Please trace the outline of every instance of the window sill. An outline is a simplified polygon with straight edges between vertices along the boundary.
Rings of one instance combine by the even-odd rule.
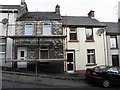
[[[86,66],[96,66],[98,64],[86,64]]]
[[[80,42],[77,40],[70,40],[67,42]]]
[[[84,42],[96,42],[93,40],[87,40]]]
[[[120,48],[110,48],[110,50],[118,50]]]

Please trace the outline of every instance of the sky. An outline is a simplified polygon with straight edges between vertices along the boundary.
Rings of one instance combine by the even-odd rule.
[[[28,6],[28,10],[31,11],[55,11],[55,7],[57,4],[60,5],[60,11],[61,15],[66,16],[87,16],[88,12],[91,10],[95,11],[95,18],[102,22],[117,22],[118,20],[118,3],[120,0],[25,0]],[[0,4],[5,5],[20,5],[21,0],[0,0]]]

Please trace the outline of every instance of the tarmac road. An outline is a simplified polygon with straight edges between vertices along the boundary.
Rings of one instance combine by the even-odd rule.
[[[76,80],[66,80],[60,79],[50,78],[44,77],[43,79],[43,77],[27,76],[20,75],[10,74],[3,73],[2,78],[2,88],[13,88],[11,89],[18,88],[83,88],[81,89],[88,88],[94,90],[94,89],[101,90],[99,89],[103,90],[103,88],[97,85],[94,85],[89,83],[84,80],[78,80],[80,81]],[[120,87],[112,87],[111,90],[120,90]],[[110,89],[111,88],[107,89],[110,90]]]

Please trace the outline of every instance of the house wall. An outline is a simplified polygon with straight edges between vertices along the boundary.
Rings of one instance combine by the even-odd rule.
[[[22,39],[24,38],[15,39],[15,45],[18,46],[22,46],[27,47],[27,59],[33,59],[33,61],[36,57],[36,48],[35,48],[38,43],[37,53],[38,52],[37,58],[40,59],[40,49],[42,46],[49,47],[49,59],[64,59],[64,54],[63,50],[64,46],[63,48],[64,39],[62,38],[51,38],[47,37],[49,38],[39,38],[39,40],[38,40],[36,45],[36,38],[30,38],[24,39],[26,38]],[[34,25],[34,33],[33,37],[34,36],[36,35],[36,30],[37,28],[37,36],[42,36],[43,23],[44,24],[51,24],[52,26],[52,34],[55,35],[63,35],[62,25],[63,24],[57,21],[37,21],[39,22],[33,21],[18,21],[16,22],[16,26],[15,35],[18,36],[26,36],[24,35],[25,29],[25,24],[29,23],[33,23]],[[15,57],[17,60],[17,55]],[[37,22],[37,26],[36,24]],[[16,48],[15,50],[17,50]]]
[[[85,70],[86,68],[90,68],[94,66],[89,65],[91,66],[87,66],[87,49],[95,49],[95,54],[96,64],[99,65],[105,65],[107,63],[106,59],[107,61],[106,48],[106,43],[105,36],[103,34],[100,36],[97,35],[97,30],[100,28],[93,28],[93,30],[94,42],[86,42],[86,40],[85,27],[78,27],[77,30],[77,37],[79,42],[69,42],[69,30],[71,29],[67,28],[67,41],[66,46],[67,50],[75,50],[75,69],[76,71]],[[66,34],[66,30],[64,30],[64,34]]]
[[[36,28],[37,30],[37,35],[42,35],[42,31],[44,23],[45,24],[51,24],[52,26],[52,34],[55,35],[63,35],[62,25],[63,24],[57,21],[18,21],[17,20],[16,25],[15,35],[22,36],[24,35],[25,28],[25,24],[29,23],[33,23],[34,25],[34,35],[36,35]]]
[[[119,66],[120,64],[120,35],[117,35],[117,39],[118,49],[110,49],[110,35],[108,35],[106,36],[107,40],[107,44],[108,46],[107,45],[108,55],[108,65],[112,66],[113,65],[112,62],[112,55],[119,55]]]
[[[17,13],[13,13],[15,12],[11,13],[7,14],[9,13],[0,13],[0,20],[1,22],[4,18],[8,18],[9,19],[8,22],[10,23],[8,23],[8,27],[7,27],[7,25],[2,25],[4,24],[0,23],[0,36],[6,36],[6,31],[7,29],[8,28],[8,33],[7,32],[8,36],[16,34],[15,33],[15,22],[17,15]],[[12,58],[12,39],[8,38],[7,39],[7,48],[6,53],[7,51],[6,56],[7,60],[11,60]],[[3,58],[0,60],[4,62],[2,63],[0,63],[0,66],[4,66],[4,65],[5,51],[4,53],[0,55],[1,57],[0,58]],[[12,63],[11,62],[7,62],[6,65],[7,67],[11,67]]]
[[[27,47],[27,59],[30,60],[28,59],[32,60],[35,60],[36,56],[36,52],[38,54],[37,57],[39,60],[40,58],[40,48],[44,46],[45,47],[50,47],[48,48],[49,52],[49,59],[64,59],[63,44],[63,39],[60,38],[56,39],[52,38],[54,39],[50,38],[52,39],[39,39],[38,43],[36,43],[36,39],[16,39],[16,44],[15,45],[17,46],[15,50],[16,50],[15,54],[14,52],[16,60],[17,58],[17,53],[16,55],[17,50],[17,47]],[[38,44],[38,47],[35,46]]]

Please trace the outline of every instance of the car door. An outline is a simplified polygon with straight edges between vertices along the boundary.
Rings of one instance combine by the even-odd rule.
[[[120,76],[119,69],[116,67],[110,67],[107,71],[109,79],[111,80],[111,82],[116,84],[120,83]]]

